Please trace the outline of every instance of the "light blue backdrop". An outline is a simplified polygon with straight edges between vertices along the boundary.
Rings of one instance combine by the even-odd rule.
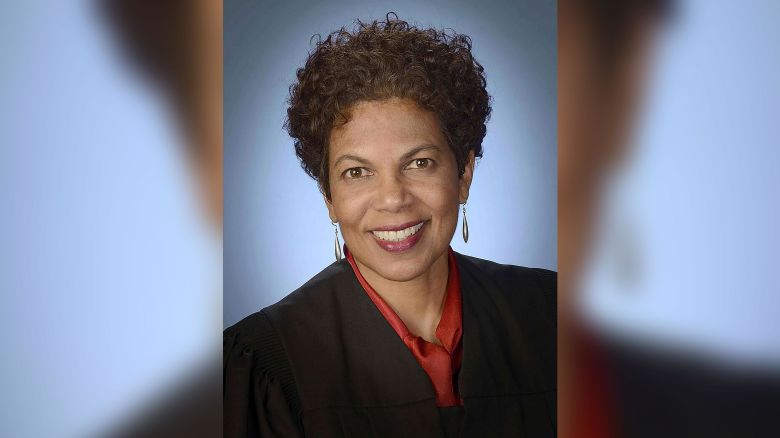
[[[780,332],[777,253],[780,246],[778,192],[780,185],[780,144],[778,130],[780,107],[780,59],[777,55],[780,38],[780,3],[770,0],[743,2],[691,0],[677,2],[676,15],[660,36],[657,55],[652,66],[645,111],[639,125],[636,147],[609,197],[609,206],[588,278],[587,306],[591,315],[613,331],[648,341],[667,343],[736,364],[780,367]],[[633,267],[628,277],[621,268],[627,260]]]
[[[326,34],[357,19],[383,18],[388,11],[396,12],[404,20],[424,26],[448,27],[472,37],[474,54],[486,69],[489,91],[494,98],[493,114],[484,143],[484,159],[478,164],[467,209],[470,228],[470,243],[464,244],[457,229],[452,245],[456,251],[504,263],[556,269],[557,250],[556,59],[556,2],[543,0],[491,2],[400,1],[388,2],[366,1],[317,2],[289,1],[272,3],[249,0],[225,1],[224,79],[225,141],[224,322],[226,327],[254,312],[281,299],[333,261],[333,229],[315,182],[301,170],[288,135],[282,130],[289,86],[294,80],[295,70],[304,64],[313,34]]]
[[[143,408],[204,357],[216,356],[221,320],[220,242],[201,216],[186,157],[165,98],[138,75],[118,49],[116,34],[97,13],[94,0],[71,1],[36,0],[4,3],[0,19],[0,211],[0,350],[0,437],[84,437],[116,427],[138,409]]]

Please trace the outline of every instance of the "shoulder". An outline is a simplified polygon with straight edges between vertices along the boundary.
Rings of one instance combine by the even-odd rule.
[[[233,374],[256,370],[266,373],[268,369],[282,368],[286,367],[286,355],[280,338],[264,311],[262,310],[250,315],[223,331],[223,372]]]
[[[291,365],[283,344],[264,311],[258,311],[223,331],[223,428],[226,436],[265,436],[274,431],[280,434],[275,436],[301,436],[300,399]],[[255,400],[263,400],[262,405],[257,405]]]
[[[549,293],[555,293],[557,284],[557,273],[551,270],[540,268],[535,268],[506,264],[502,264],[488,260],[462,254],[456,252],[456,257],[459,262],[459,268],[469,270],[478,275],[483,275],[488,276],[500,282],[505,282],[512,283],[516,285],[522,284],[531,286],[536,285],[540,289]]]
[[[525,304],[533,304],[546,307],[551,311],[555,312],[557,297],[557,272],[548,269],[527,267],[500,263],[462,254],[455,252],[461,277],[468,276],[482,285],[491,286],[483,289],[501,294],[503,298],[515,302],[519,301]]]
[[[226,328],[223,332],[223,352],[230,348],[238,348],[255,347],[259,345],[263,340],[275,335],[274,330],[263,310],[260,310],[246,317],[232,326]]]
[[[243,347],[255,347],[272,337],[277,337],[280,323],[286,326],[288,322],[301,321],[317,321],[316,315],[320,313],[336,299],[338,294],[355,281],[350,267],[345,259],[328,266],[301,286],[274,304],[268,306],[246,317],[232,326],[224,330],[223,334],[226,343],[230,342]]]

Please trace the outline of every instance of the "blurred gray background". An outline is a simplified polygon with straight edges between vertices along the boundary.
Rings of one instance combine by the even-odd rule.
[[[333,229],[316,183],[303,172],[294,153],[292,140],[283,129],[288,88],[312,47],[314,34],[326,35],[342,26],[351,26],[355,19],[368,20],[383,18],[391,10],[402,19],[424,27],[451,28],[472,38],[474,55],[486,70],[489,93],[494,97],[493,112],[484,143],[484,157],[477,167],[467,210],[470,233],[469,243],[464,245],[458,228],[451,244],[459,252],[504,263],[556,269],[557,250],[556,59],[556,2],[547,0],[486,2],[344,1],[330,2],[227,0],[224,6],[224,171],[224,326],[228,326],[284,297],[333,262]]]

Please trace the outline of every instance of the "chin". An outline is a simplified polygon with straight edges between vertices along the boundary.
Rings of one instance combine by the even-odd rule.
[[[372,260],[372,265],[370,266],[375,273],[388,280],[399,282],[404,282],[412,280],[424,274],[431,269],[434,264],[441,254],[434,254],[434,248],[418,248],[415,253],[408,253],[404,256],[382,254],[382,256]],[[441,252],[446,255],[447,246]]]
[[[404,282],[409,281],[421,275],[428,267],[424,267],[419,264],[412,261],[405,261],[401,262],[398,262],[390,266],[385,265],[381,268],[374,271],[385,279],[398,282]]]

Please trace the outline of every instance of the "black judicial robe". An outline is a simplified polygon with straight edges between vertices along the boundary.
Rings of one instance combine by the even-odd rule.
[[[463,360],[457,379],[463,406],[437,408],[433,387],[426,373],[359,284],[346,259],[336,262],[279,302],[246,318],[224,331],[223,370],[223,420],[225,437],[283,437],[302,436],[325,437],[546,437],[555,436],[556,388],[556,273],[547,270],[504,265],[455,253],[460,275],[462,300]]]

